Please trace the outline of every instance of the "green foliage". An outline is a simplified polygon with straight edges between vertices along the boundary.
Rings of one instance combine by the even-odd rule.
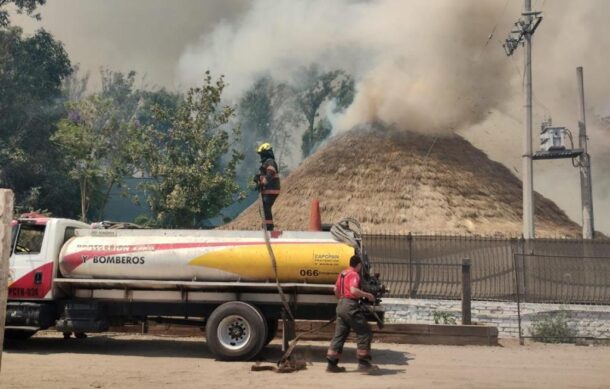
[[[273,95],[273,80],[269,77],[263,77],[258,79],[250,89],[244,94],[239,103],[239,112],[240,120],[243,124],[242,129],[243,132],[253,138],[260,141],[268,141],[271,134],[273,119],[272,99]]]
[[[159,107],[156,111],[155,120],[172,124],[166,133],[151,126],[147,130],[140,133],[141,138],[139,143],[142,147],[139,151],[146,174],[153,179],[142,185],[148,195],[147,200],[158,225],[177,227],[199,227],[203,220],[218,215],[223,208],[233,203],[237,197],[242,196],[235,179],[237,165],[243,157],[232,144],[239,135],[239,130],[229,125],[235,111],[234,107],[222,106],[221,98],[225,85],[223,77],[214,82],[207,71],[203,86],[189,90],[184,101],[175,112]]]
[[[329,137],[332,131],[332,125],[328,119],[324,118],[325,119],[320,120],[316,126],[311,130],[308,129],[304,134],[302,138],[302,147],[303,155],[307,156],[325,139]]]
[[[453,325],[457,325],[457,320],[455,314],[451,312],[447,311],[435,311],[437,310],[433,311],[433,319],[435,324]]]
[[[315,64],[302,71],[301,79],[297,88],[297,103],[309,125],[302,137],[302,147],[303,157],[309,156],[314,149],[325,139],[330,135],[332,128],[329,121],[324,124],[320,124],[316,125],[317,120],[320,116],[320,109],[324,103],[328,103],[333,100],[335,104],[333,110],[335,113],[344,109],[352,103],[354,96],[355,84],[353,79],[349,74],[342,70],[336,70],[323,73]]]
[[[58,130],[51,138],[60,148],[71,177],[78,181],[81,195],[81,219],[86,220],[89,215],[103,220],[103,211],[110,198],[111,191],[117,187],[121,188],[124,196],[130,191],[125,185],[125,179],[142,171],[140,154],[143,150],[142,145],[138,143],[149,126],[166,132],[170,124],[166,121],[154,119],[153,111],[155,106],[161,106],[169,112],[174,112],[180,98],[163,90],[159,91],[142,91],[134,89],[136,73],[132,71],[126,74],[103,69],[101,73],[102,89],[99,93],[83,98],[84,83],[73,76],[66,87],[70,96],[81,96],[75,101],[70,101],[65,105],[69,115],[60,121]]]
[[[133,222],[136,224],[146,228],[153,228],[157,227],[155,220],[148,215],[144,214],[141,214],[136,217],[135,218]]]
[[[125,74],[107,69],[102,69],[101,72],[102,87],[101,96],[110,100],[118,107],[122,107],[122,111],[130,114],[135,110],[139,97],[134,91],[134,87],[136,72],[132,70]]]
[[[530,332],[534,340],[545,343],[574,343],[575,331],[569,328],[567,321],[569,317],[568,311],[562,309],[555,312],[547,312],[539,314],[534,319],[530,328]]]
[[[10,4],[14,5],[18,14],[22,14],[25,13],[30,16],[40,21],[40,14],[35,12],[37,7],[45,4],[47,0],[0,0],[0,28],[8,26],[10,23],[8,11],[7,9]]]
[[[34,209],[48,209],[53,213],[69,217],[74,215],[78,199],[77,187],[68,177],[60,153],[49,140],[50,135],[56,130],[55,124],[65,113],[63,105],[62,83],[72,72],[70,61],[61,43],[54,40],[50,34],[41,29],[31,37],[24,37],[20,28],[0,29],[0,185],[12,189],[15,193],[18,207]],[[35,190],[37,196],[31,196]]]
[[[86,220],[91,204],[97,196],[98,210],[103,209],[113,186],[122,182],[124,177],[135,172],[133,161],[134,137],[120,105],[111,97],[105,97],[94,95],[82,100],[67,103],[68,117],[63,119],[59,123],[58,130],[51,138],[61,149],[71,177],[79,182],[81,197],[81,220]]]
[[[269,76],[259,78],[249,90],[244,93],[238,105],[238,112],[241,134],[241,150],[244,154],[244,169],[238,175],[238,181],[252,189],[254,186],[251,181],[252,175],[256,173],[259,162],[259,157],[254,151],[259,143],[270,142],[274,147],[276,160],[280,166],[280,172],[284,172],[285,164],[281,163],[286,151],[292,133],[298,126],[298,121],[295,124],[291,101],[294,97],[292,88],[284,83],[277,83]]]
[[[145,128],[151,126],[160,131],[166,132],[170,129],[172,124],[167,117],[173,117],[179,105],[183,99],[179,94],[169,92],[164,89],[154,91],[139,91],[140,98],[136,113],[136,122],[141,126]],[[155,112],[159,108],[168,113],[164,118],[155,118]]]

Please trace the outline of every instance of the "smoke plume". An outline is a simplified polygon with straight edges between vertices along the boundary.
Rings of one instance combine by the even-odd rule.
[[[342,68],[353,74],[358,80],[356,101],[337,123],[340,130],[365,122],[381,120],[387,123],[430,132],[450,132],[483,120],[489,111],[500,106],[511,86],[510,65],[499,47],[487,48],[488,37],[498,17],[498,5],[493,2],[443,0],[431,2],[413,2],[398,0],[359,2],[344,0],[330,2],[321,0],[290,2],[262,1],[256,2],[237,24],[224,24],[202,39],[199,45],[189,47],[182,56],[179,68],[185,84],[195,83],[203,68],[226,73],[236,94],[248,87],[256,76],[269,72],[276,78],[287,78],[302,66],[314,62],[329,68]]]
[[[257,76],[269,73],[279,79],[287,79],[302,66],[315,62],[327,68],[343,68],[355,76],[357,93],[354,102],[344,114],[333,117],[336,131],[346,130],[357,124],[378,120],[398,128],[438,135],[457,131],[520,175],[523,126],[523,60],[521,47],[510,57],[506,57],[501,44],[522,11],[522,2],[501,0],[491,1],[459,0],[412,1],[394,0],[364,1],[339,0],[330,2],[321,0],[281,2],[257,0],[248,11],[232,23],[224,23],[184,51],[179,62],[179,75],[184,84],[195,84],[203,69],[226,74],[231,86],[230,92],[236,96],[248,87]],[[590,150],[593,159],[594,197],[598,228],[610,233],[610,204],[610,130],[599,118],[610,115],[610,103],[608,61],[610,54],[610,33],[607,18],[610,13],[610,2],[599,0],[580,2],[565,0],[533,0],[533,9],[543,11],[544,19],[534,37],[533,52],[534,94],[534,145],[538,144],[536,130],[543,119],[552,115],[555,124],[567,126],[577,133],[576,66],[584,66],[585,72]],[[565,161],[535,163],[535,189],[557,202],[575,220],[580,221],[580,196],[577,170]]]

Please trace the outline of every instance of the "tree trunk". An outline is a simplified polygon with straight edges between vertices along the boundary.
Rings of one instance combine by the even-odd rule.
[[[86,220],[87,204],[87,197],[86,193],[87,189],[86,181],[86,177],[82,177],[80,182],[81,202],[81,221],[85,222]]]
[[[107,204],[108,203],[111,191],[114,186],[116,182],[114,178],[110,183],[104,196],[101,203],[99,213],[98,211],[98,216],[99,220],[103,220],[104,218],[104,211]]]

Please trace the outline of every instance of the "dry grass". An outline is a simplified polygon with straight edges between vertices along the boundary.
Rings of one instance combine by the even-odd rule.
[[[301,166],[282,182],[282,192],[274,207],[276,225],[282,230],[304,230],[308,225],[311,199],[320,199],[323,223],[332,223],[345,216],[352,216],[360,220],[366,231],[438,233],[482,235],[519,236],[522,230],[521,217],[522,196],[521,181],[503,165],[489,159],[487,155],[459,136],[450,136],[436,139],[424,135],[406,132],[354,130],[336,137],[314,155],[304,161]],[[581,229],[553,202],[536,193],[536,228],[538,237],[578,237]],[[260,221],[257,203],[243,212],[237,219],[221,228],[240,229],[259,229]]]

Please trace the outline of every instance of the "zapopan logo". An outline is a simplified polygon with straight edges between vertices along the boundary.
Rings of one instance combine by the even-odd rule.
[[[314,257],[314,259],[339,259],[340,257],[339,255],[335,254],[315,254]]]
[[[83,262],[84,264],[89,260],[95,264],[126,264],[143,265],[145,262],[145,258],[142,256],[132,256],[114,255],[109,256],[93,256],[93,258],[86,256],[82,256]]]

